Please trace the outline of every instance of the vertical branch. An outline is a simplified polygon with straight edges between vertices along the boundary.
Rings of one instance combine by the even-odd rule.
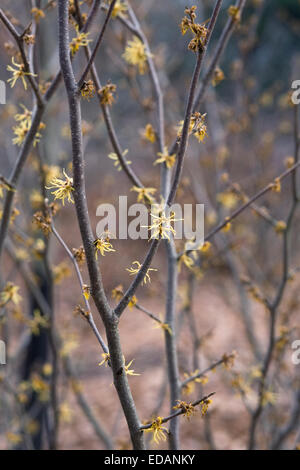
[[[59,49],[60,63],[68,98],[70,115],[70,123],[72,139],[73,168],[74,184],[74,197],[78,221],[81,234],[85,250],[88,268],[91,281],[92,291],[92,295],[99,311],[103,319],[110,316],[110,309],[103,289],[101,273],[95,258],[94,243],[94,238],[90,222],[85,187],[84,163],[82,139],[80,100],[78,90],[73,71],[70,57],[69,44],[68,13],[68,0],[59,1]]]
[[[69,50],[68,0],[59,0],[58,4],[59,24],[59,50],[60,62],[68,98],[71,131],[73,162],[74,192],[74,197],[77,216],[87,260],[92,293],[95,303],[105,325],[111,364],[114,378],[114,382],[127,422],[134,449],[144,449],[144,441],[143,434],[140,430],[140,423],[128,382],[120,340],[118,328],[118,317],[112,313],[104,292],[100,270],[95,259],[93,242],[94,240],[89,217],[85,189],[84,161],[82,139],[80,98],[72,67]]]
[[[166,312],[165,321],[169,326],[173,334],[170,334],[166,329],[165,334],[165,342],[167,366],[170,391],[170,413],[173,413],[173,408],[177,403],[180,398],[180,394],[181,388],[179,375],[177,349],[176,333],[176,308],[177,286],[178,269],[177,264],[177,256],[174,239],[173,239],[165,244],[167,252],[168,266],[167,296],[166,303]],[[169,439],[169,447],[173,450],[179,449],[180,442],[179,437],[179,421],[177,417],[171,421],[169,430],[170,434]]]

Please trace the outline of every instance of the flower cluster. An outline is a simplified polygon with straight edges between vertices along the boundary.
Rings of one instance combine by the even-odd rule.
[[[175,219],[175,213],[173,212],[168,216],[164,210],[157,213],[159,214],[151,213],[152,223],[148,229],[151,233],[150,239],[166,239],[170,241],[172,235],[176,235],[175,230],[172,225],[172,224],[180,219]]]
[[[20,104],[21,108],[23,108],[23,113],[18,113],[14,116],[15,120],[19,123],[17,126],[13,127],[13,131],[15,136],[12,140],[13,144],[16,145],[21,146],[26,138],[27,135],[30,130],[32,121],[32,112],[27,109],[23,104]],[[39,126],[39,130],[34,136],[33,145],[34,147],[40,142],[42,135],[39,131],[40,131],[44,130],[46,126],[42,121]]]
[[[159,416],[152,422],[151,427],[148,427],[150,428],[144,430],[144,432],[149,432],[153,433],[153,440],[157,445],[162,439],[162,441],[166,441],[167,437],[166,438],[166,434],[168,431],[166,427],[162,426],[163,418]]]
[[[85,99],[89,100],[94,97],[95,93],[95,89],[94,84],[92,80],[87,80],[89,81],[84,81],[82,86],[80,90],[81,96]]]
[[[145,45],[139,38],[135,37],[133,39],[128,41],[124,52],[123,57],[129,65],[137,66],[141,75],[142,75],[146,72],[147,64],[147,58],[148,58]]]
[[[64,206],[64,202],[67,197],[68,202],[74,203],[74,201],[72,195],[73,190],[74,192],[73,182],[73,178],[69,177],[63,169],[63,174],[65,178],[66,179],[57,178],[59,177],[54,177],[50,182],[50,186],[46,186],[46,189],[55,189],[55,191],[50,192],[55,196],[55,200],[57,199],[61,199]]]
[[[188,403],[184,401],[177,400],[178,404],[176,406],[172,407],[177,410],[181,410],[183,415],[189,419],[192,416],[196,413],[196,410],[192,403]]]
[[[231,5],[228,9],[228,14],[232,19],[234,22],[238,23],[240,21],[241,17],[241,12],[239,7],[237,6]]]
[[[22,298],[18,292],[20,288],[12,283],[13,282],[8,282],[4,288],[0,295],[0,306],[2,307],[8,303],[10,301],[11,301],[16,305],[18,305]]]
[[[88,37],[89,33],[87,33],[79,32],[79,30],[77,26],[76,28],[76,35],[72,40],[70,44],[70,50],[72,55],[76,55],[75,54],[79,49],[80,47],[84,47],[88,46],[91,41],[92,43],[92,40],[88,39]]]
[[[130,268],[126,268],[126,269],[130,274],[131,275],[137,275],[142,267],[142,265],[138,262],[140,261],[134,261],[133,263],[132,261],[132,265]],[[151,271],[157,271],[157,269],[153,268],[148,268],[146,273],[143,279],[142,284],[143,285],[147,283],[148,281],[150,284],[151,280],[149,273]],[[135,265],[138,267],[133,267]]]
[[[189,135],[193,134],[197,139],[200,142],[204,142],[204,140],[207,135],[207,127],[205,123],[206,114],[202,114],[198,112],[196,112],[192,114],[189,125]],[[183,127],[184,121],[180,121],[178,126],[176,128],[177,132],[177,136],[180,138],[182,134]]]
[[[12,62],[13,66],[9,65],[7,66],[7,70],[13,74],[12,78],[8,79],[8,83],[10,83],[12,88],[14,87],[16,83],[19,78],[21,79],[25,90],[27,90],[27,83],[25,77],[30,76],[34,77],[38,76],[28,71],[25,71],[25,65],[22,63],[20,64],[15,61],[14,57],[12,57]]]
[[[101,237],[96,239],[94,242],[95,252],[95,256],[97,260],[98,258],[98,253],[102,254],[101,255],[101,256],[105,256],[105,253],[108,252],[115,252],[111,243],[110,243],[108,234],[106,234]]]
[[[117,154],[113,152],[112,152],[108,155],[108,159],[109,158],[114,161],[114,168],[115,166],[118,171],[121,171],[122,167],[120,161],[120,160]],[[127,149],[123,152],[122,156],[124,157],[127,155],[128,151],[128,149]],[[128,160],[125,160],[127,165],[130,165],[132,162]]]
[[[156,161],[155,159],[154,165],[158,164],[159,163],[164,163],[167,167],[168,169],[172,168],[175,163],[176,159],[176,155],[175,154],[169,155],[169,153],[167,148],[165,145],[163,153],[162,151],[157,154],[159,158]]]
[[[137,200],[139,202],[143,202],[152,204],[154,201],[154,199],[152,195],[156,192],[156,189],[154,188],[149,187],[149,188],[142,187],[142,188],[135,186],[134,185],[131,189],[131,191],[134,191],[138,193]]]
[[[142,138],[150,142],[151,143],[155,143],[156,141],[157,140],[155,131],[153,127],[149,122],[141,132],[141,134]]]
[[[128,8],[126,4],[121,0],[117,0],[113,9],[112,14],[112,18],[121,17],[126,17],[126,15]],[[109,4],[111,4],[113,0],[109,0]]]
[[[194,112],[191,118],[190,124],[192,129],[193,136],[194,135],[199,142],[203,142],[205,138],[207,135],[207,127],[205,123],[205,120],[206,114],[201,114],[198,112]]]
[[[189,30],[193,34],[193,38],[190,42],[188,48],[194,52],[202,52],[206,44],[207,34],[208,36],[208,31],[206,27],[205,28],[205,23],[199,24],[195,22],[197,16],[195,12],[197,8],[195,5],[190,8],[186,8],[185,11],[186,16],[182,19],[181,26],[180,24],[182,34],[185,35]]]
[[[112,83],[108,83],[98,91],[98,93],[100,96],[101,104],[110,106],[114,103],[115,99],[114,94],[116,91],[116,85]]]

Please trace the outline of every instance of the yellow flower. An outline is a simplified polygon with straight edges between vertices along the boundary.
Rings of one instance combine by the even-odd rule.
[[[38,394],[38,397],[41,402],[47,402],[49,399],[50,393],[49,395],[50,389],[49,384],[42,379],[38,374],[33,374],[31,381],[31,385],[33,390]]]
[[[204,142],[205,138],[208,134],[207,133],[207,127],[205,123],[205,120],[206,114],[201,115],[200,113],[196,112],[192,115],[190,125],[191,126],[193,130],[192,131],[194,135],[199,142]]]
[[[94,84],[92,80],[87,80],[89,81],[84,81],[82,86],[80,90],[81,96],[88,101],[95,95],[95,88]],[[67,133],[69,137],[69,130],[67,127]]]
[[[21,146],[25,139],[30,129],[30,124],[26,123],[28,122],[24,122],[17,126],[13,127],[13,131],[16,137],[13,138],[12,141],[14,145],[16,145]]]
[[[11,87],[14,87],[18,79],[21,78],[23,85],[25,90],[27,90],[27,83],[25,79],[25,76],[31,76],[35,77],[38,76],[34,74],[29,72],[25,72],[24,69],[25,68],[24,64],[18,64],[15,60],[13,56],[12,58],[12,63],[14,67],[10,65],[7,66],[7,70],[13,74],[12,78],[8,79],[8,83],[12,82],[11,83]]]
[[[17,208],[13,208],[10,219],[10,224],[13,224],[14,221],[19,214],[20,216],[20,212]],[[1,209],[0,211],[0,220],[1,220],[3,215],[3,211]]]
[[[101,256],[105,256],[105,252],[115,252],[112,245],[109,241],[108,237],[106,238],[99,238],[94,241],[95,252],[95,256],[97,260],[98,258],[98,252],[100,252]]]
[[[89,33],[80,33],[78,27],[76,27],[76,33],[77,33],[76,37],[73,38],[70,44],[70,50],[72,55],[73,55],[78,51],[80,47],[84,47],[88,46],[91,41],[92,43],[92,40],[88,39],[88,37]]]
[[[153,127],[149,122],[141,132],[142,137],[152,143],[155,143],[156,141],[156,135],[155,131]]]
[[[231,222],[228,221],[224,227],[223,226],[222,230],[224,233],[228,232],[231,228],[232,225]],[[225,221],[230,219],[228,218],[230,217],[227,217],[226,216]]]
[[[260,365],[256,366],[252,366],[250,371],[250,375],[252,379],[254,379],[261,378],[262,376],[262,370]]]
[[[135,37],[133,39],[128,41],[123,56],[127,63],[134,66],[138,66],[139,72],[140,74],[144,74],[146,70],[147,60],[147,55],[146,48],[143,42],[139,38]]]
[[[42,207],[44,202],[44,199],[42,194],[37,190],[33,190],[30,195],[30,202],[33,209],[38,209]]]
[[[134,295],[130,300],[128,304],[129,309],[130,308],[132,308],[137,304],[137,300],[138,301],[136,296]]]
[[[127,5],[122,1],[121,0],[117,0],[113,9],[112,14],[112,18],[116,18],[118,16],[122,17],[126,17],[126,13],[128,9]],[[110,0],[110,5],[112,2],[112,0]]]
[[[212,402],[212,400],[211,399],[207,399],[205,400],[200,403],[201,407],[201,410],[202,416],[205,416],[206,412],[207,413],[209,406]]]
[[[54,195],[55,195],[55,200],[57,199],[61,199],[64,205],[65,198],[67,198],[68,202],[70,202],[74,203],[74,201],[72,197],[72,192],[74,191],[73,182],[73,178],[69,177],[63,169],[63,174],[65,178],[64,180],[55,176],[50,182],[50,187],[46,186],[46,189],[54,189],[56,190],[50,193]]]
[[[226,354],[226,352],[222,357],[223,364],[226,369],[229,370],[234,366],[235,358],[236,360],[237,355],[236,351],[234,351],[230,354]]]
[[[201,247],[199,249],[201,252],[206,253],[211,249],[211,243],[209,241],[205,241]]]
[[[207,135],[207,127],[205,123],[205,120],[206,114],[201,115],[199,112],[195,112],[191,117],[189,125],[188,134],[191,136],[192,132],[199,142],[203,142],[205,138]],[[181,138],[183,127],[184,121],[180,121],[178,126],[176,126],[177,136]]]
[[[90,295],[90,287],[87,285],[83,285],[83,294],[87,301],[88,299],[89,301]]]
[[[194,265],[194,260],[185,253],[183,254],[182,254],[178,260],[178,270],[180,273],[182,264],[183,262],[187,268],[192,269]]]
[[[45,17],[45,15],[44,11],[38,8],[35,7],[31,9],[31,12],[36,22],[38,23],[40,20],[41,19]]]
[[[135,373],[133,369],[130,369],[131,364],[132,366],[133,360],[131,360],[126,366],[125,362],[125,358],[123,355],[124,365],[125,373],[126,375],[135,376],[140,376],[140,374],[136,373]]]
[[[113,289],[111,293],[112,298],[116,300],[117,302],[121,300],[124,294],[123,293],[123,286],[120,284]]]
[[[9,302],[10,301],[11,301],[16,305],[18,305],[22,298],[19,294],[18,292],[20,288],[12,283],[13,282],[8,282],[4,288],[0,295],[1,302],[1,306],[3,306]]]
[[[42,230],[45,235],[49,235],[52,231],[51,222],[51,218],[48,213],[46,216],[43,211],[39,211],[34,214],[33,219],[33,220],[36,225],[38,229]],[[40,208],[43,203],[43,199],[41,196],[41,200],[39,199],[38,198],[39,194],[37,191],[37,198],[35,202],[35,203],[39,203]],[[30,196],[30,200],[32,204],[32,199]]]
[[[58,177],[60,174],[60,169],[59,167],[54,165],[50,166],[46,165],[43,165],[43,169],[45,181],[47,185],[56,177]]]
[[[77,262],[77,263],[82,264],[85,260],[85,251],[83,247],[84,246],[80,246],[77,250],[77,248],[73,248],[72,250],[73,254],[74,257]]]
[[[186,16],[183,18],[180,26],[182,34],[185,35],[189,30],[193,34],[193,38],[190,42],[188,48],[194,52],[201,51],[205,45],[206,39],[208,32],[207,28],[205,27],[205,23],[199,24],[195,22],[196,16],[195,12],[197,8],[195,5],[190,8],[186,8],[185,11]]]
[[[279,193],[281,192],[281,185],[280,178],[275,178],[274,182],[272,186],[272,191]]]
[[[181,122],[180,120],[177,126],[175,126],[175,129],[177,133],[177,137],[181,137],[183,128],[184,122],[182,119]],[[193,129],[193,125],[192,127],[190,122],[189,127],[189,135],[190,135]]]
[[[152,432],[153,434],[153,440],[157,445],[161,440],[166,441],[167,438],[165,433],[169,432],[168,431],[166,427],[162,426],[163,417],[158,416],[152,423],[150,428],[144,430],[144,432]]]
[[[71,387],[73,391],[75,394],[79,394],[82,390],[82,385],[79,381],[75,379],[71,379],[70,382]]]
[[[265,390],[262,395],[261,400],[262,407],[263,406],[269,405],[267,404],[273,405],[276,403],[277,399],[277,394],[276,394],[270,390]]]
[[[116,153],[113,152],[109,154],[108,157],[109,158],[114,161],[114,165],[118,171],[121,171],[122,167],[118,156]],[[128,149],[127,149],[122,153],[123,157],[125,157],[127,155],[128,151]],[[133,162],[126,160],[127,165],[129,165]]]
[[[68,337],[64,338],[62,346],[60,350],[60,356],[63,357],[68,357],[78,346],[78,341],[76,336],[74,335],[69,335]]]
[[[220,193],[217,194],[217,201],[224,207],[230,210],[235,208],[238,203],[239,199],[239,198],[234,192],[229,190],[230,191],[227,191]]]
[[[14,117],[15,120],[19,122],[22,121],[28,122],[29,126],[31,125],[32,119],[32,112],[27,109],[23,104],[20,104],[20,107],[22,107],[24,112],[22,114],[20,113],[16,114]]]
[[[207,376],[203,375],[203,376],[196,378],[195,381],[197,383],[199,383],[203,385],[207,384],[209,380]]]
[[[165,323],[161,321],[160,322],[156,321],[155,322],[154,328],[156,329],[160,329],[159,328],[163,330],[161,331],[165,331],[168,332],[171,336],[172,334],[172,330],[169,325],[168,323]]]
[[[281,220],[280,220],[276,222],[275,229],[276,233],[280,234],[282,233],[286,230],[287,226],[285,222]]]
[[[176,154],[170,155],[169,155],[167,147],[165,145],[163,153],[162,151],[157,154],[160,158],[156,160],[155,159],[154,165],[158,164],[159,163],[165,163],[168,169],[172,168],[175,163],[176,159]]]
[[[12,140],[13,144],[16,145],[21,146],[23,143],[31,127],[31,121],[25,120],[21,121],[19,125],[14,127],[13,126],[13,131],[16,137],[15,136]],[[35,136],[33,146],[35,147],[40,140],[41,136],[41,135],[38,131]]]
[[[33,435],[37,434],[37,433],[39,429],[39,424],[38,422],[34,420],[29,420],[25,425],[25,430],[27,434]]]
[[[7,440],[12,444],[15,445],[20,444],[18,443],[22,442],[22,437],[18,434],[11,432],[7,432],[6,435]]]
[[[22,248],[19,248],[15,250],[15,254],[17,259],[21,261],[24,261],[29,259],[29,255],[27,250]]]
[[[172,407],[177,410],[182,410],[184,416],[188,418],[188,419],[195,414],[197,410],[195,408],[192,404],[193,403],[188,403],[184,401],[177,400],[178,404],[176,406]]]
[[[28,401],[28,395],[27,397],[26,393],[19,393],[17,394],[17,398],[19,402],[19,403],[24,404],[26,404]]]
[[[51,376],[53,371],[52,365],[50,363],[46,363],[46,365],[45,363],[42,370],[44,375],[47,376]]]
[[[131,275],[137,275],[140,270],[142,266],[138,261],[134,261],[131,267],[126,269],[130,274]],[[143,279],[142,284],[143,285],[147,283],[148,282],[150,283],[151,281],[149,273],[151,271],[157,271],[157,269],[153,268],[148,268],[148,269]],[[137,265],[136,269],[135,267],[134,269],[133,265]]]
[[[104,364],[105,364],[105,366],[106,368],[109,364],[110,358],[110,354],[108,353],[103,353],[102,355],[103,359],[98,365],[100,366]]]
[[[2,182],[0,179],[0,198],[3,198],[4,192],[4,190],[9,191],[14,191],[12,187],[9,184],[9,183],[4,180]]]
[[[114,103],[115,99],[113,93],[117,92],[116,91],[116,85],[111,83],[108,83],[108,84],[101,88],[98,92],[101,98],[101,104],[110,106]]]
[[[155,199],[151,196],[156,192],[156,189],[154,188],[140,188],[136,186],[132,186],[131,191],[134,191],[138,193],[137,201],[140,202],[152,203],[154,200]]]
[[[53,267],[53,279],[55,284],[58,284],[62,282],[65,278],[70,277],[71,273],[71,271],[69,267],[66,262],[61,262],[61,263]]]
[[[225,76],[224,73],[220,67],[216,67],[214,71],[212,82],[213,86],[217,86],[220,82],[224,80]]]
[[[49,322],[47,317],[42,316],[39,310],[34,310],[34,317],[30,320],[28,321],[28,325],[32,333],[32,334],[37,336],[40,334],[40,330],[45,328],[49,328]]]
[[[151,212],[152,225],[147,229],[152,232],[150,239],[166,239],[170,241],[172,235],[176,235],[175,230],[171,224],[181,219],[175,219],[175,214],[173,211],[170,216],[167,216],[164,210],[157,215]]]
[[[59,413],[61,421],[65,423],[69,423],[72,421],[73,413],[73,412],[70,406],[67,402],[64,402],[60,404],[59,409]]]
[[[286,168],[291,168],[295,163],[295,158],[292,156],[287,156],[285,159],[284,163],[285,163]]]
[[[228,8],[228,13],[231,18],[232,18],[234,22],[239,22],[241,18],[241,13],[239,7],[232,5]]]

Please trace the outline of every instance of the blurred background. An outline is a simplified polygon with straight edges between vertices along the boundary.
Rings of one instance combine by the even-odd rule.
[[[53,236],[48,243],[32,221],[33,214],[39,209],[41,188],[37,152],[49,174],[64,168],[71,174],[70,132],[65,91],[62,84],[46,109],[41,141],[31,154],[24,170],[16,200],[18,214],[9,234],[12,253],[7,252],[1,267],[1,286],[10,281],[20,286],[21,303],[6,307],[0,314],[0,337],[7,343],[7,366],[0,366],[0,448],[43,448],[47,439],[43,423],[47,414],[47,386],[51,371],[51,352],[47,326],[39,325],[37,334],[29,320],[37,309],[17,261],[34,273],[47,298],[47,284],[43,285],[45,247],[54,278],[54,308],[56,323],[62,339],[59,366],[58,392],[61,420],[58,444],[61,449],[103,449],[109,445],[101,430],[110,435],[116,448],[129,448],[129,437],[108,367],[98,365],[102,358],[97,342],[83,318],[73,313],[82,296],[71,263]],[[202,255],[192,272],[183,264],[179,277],[177,309],[179,367],[182,378],[206,368],[234,350],[238,353],[233,368],[220,366],[204,375],[205,379],[185,389],[185,401],[192,401],[204,393],[217,392],[210,410],[204,419],[198,414],[190,422],[182,418],[182,449],[245,449],[249,433],[250,410],[255,404],[259,372],[268,344],[269,314],[262,299],[276,296],[282,273],[283,235],[278,222],[285,221],[291,204],[291,178],[286,178],[280,194],[270,192],[233,222],[231,230],[214,237],[210,251]],[[206,233],[291,165],[295,156],[295,110],[289,99],[292,81],[300,78],[300,4],[298,0],[248,0],[241,23],[237,26],[219,63],[223,75],[220,82],[210,84],[199,112],[206,114],[208,138],[201,145],[191,136],[184,172],[177,199],[182,203],[204,203]],[[153,166],[157,152],[157,147],[142,136],[148,122],[156,127],[156,107],[148,74],[140,75],[122,57],[127,40],[133,37],[117,18],[111,21],[95,63],[103,86],[109,81],[117,85],[116,101],[111,108],[111,114],[123,150],[128,149],[126,157],[146,187],[160,188],[159,166]],[[186,6],[198,5],[198,21],[209,19],[214,2],[193,0],[132,0],[132,5],[150,44],[165,100],[167,143],[170,147],[176,136],[176,127],[183,118],[186,98],[195,60],[194,54],[187,50],[189,38],[181,35],[179,26]],[[262,423],[258,434],[260,448],[270,448],[273,437],[295,416],[297,421],[281,445],[290,449],[299,445],[299,367],[291,364],[292,342],[299,337],[299,217],[296,213],[290,239],[290,279],[278,311],[276,343]],[[150,318],[134,307],[125,311],[120,326],[125,357],[139,375],[129,378],[141,419],[148,420],[158,411],[161,417],[168,413],[163,331]],[[113,151],[97,99],[82,102],[82,108],[88,202],[94,231],[97,223],[96,208],[101,203],[118,204],[119,195],[128,195],[128,204],[136,202],[136,197],[124,172],[116,169],[108,155]],[[32,109],[32,95],[19,84],[13,88],[7,87],[7,104],[0,107],[0,173],[8,177],[20,149],[12,143],[15,114],[21,112],[20,104]],[[126,270],[134,260],[142,260],[148,247],[148,241],[113,240],[115,251],[101,258],[104,286],[113,305],[110,292],[120,284],[127,288],[131,280]],[[58,69],[57,9],[55,2],[38,24],[36,55],[40,81],[47,85]],[[162,244],[154,260],[151,284],[138,288],[137,302],[162,319],[164,313],[166,268],[165,249]],[[73,204],[65,204],[56,215],[56,227],[70,248],[79,248],[81,242]],[[21,32],[31,21],[31,1],[2,0],[1,8],[9,13]],[[6,69],[17,46],[1,23],[0,79],[5,81],[12,76]],[[227,20],[230,1],[225,0],[205,59],[203,75],[207,69]],[[94,22],[89,38],[94,40],[105,18],[102,10]],[[81,50],[73,61],[77,78],[86,63]],[[35,394],[44,405],[32,412]],[[100,332],[105,333],[95,310],[95,316]],[[82,2],[82,12],[88,12],[89,2]],[[29,390],[33,377],[36,381],[33,395]],[[22,424],[27,413],[33,417]],[[44,8],[48,2],[42,1],[40,7]]]

